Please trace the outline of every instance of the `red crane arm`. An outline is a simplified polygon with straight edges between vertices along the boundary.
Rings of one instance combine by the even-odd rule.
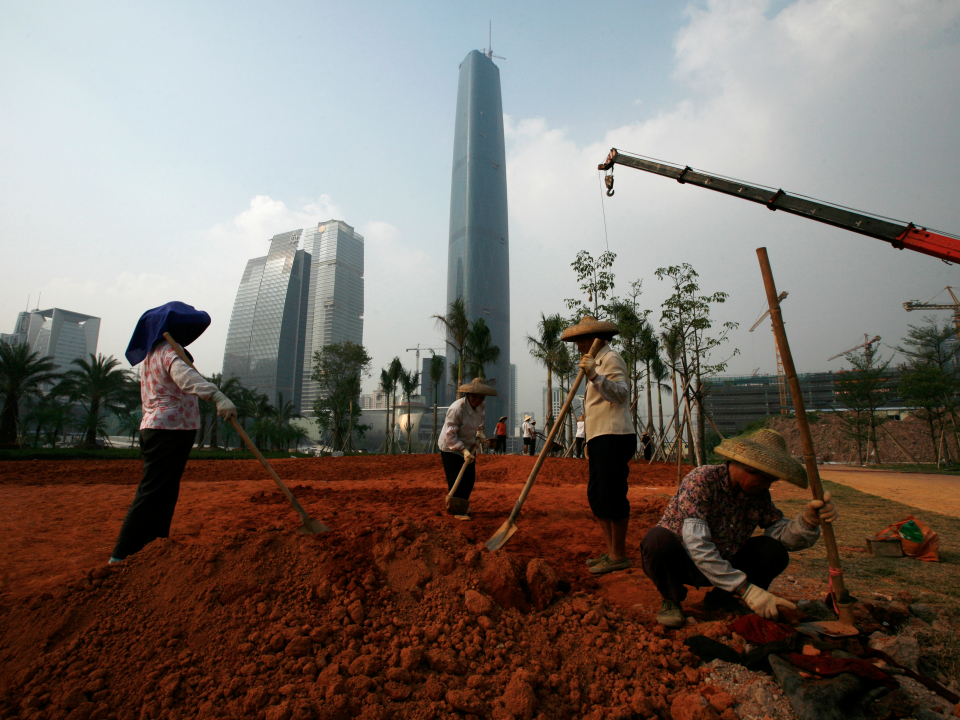
[[[688,166],[683,167],[621,153],[613,147],[604,163],[597,167],[601,170],[610,170],[617,164],[677,180],[680,184],[690,184],[764,205],[771,211],[779,210],[887,242],[897,249],[908,249],[950,262],[960,262],[960,238],[935,232],[918,226],[862,213],[834,205],[787,193],[781,189],[773,190],[692,169]],[[607,195],[613,195],[613,176],[607,175]]]

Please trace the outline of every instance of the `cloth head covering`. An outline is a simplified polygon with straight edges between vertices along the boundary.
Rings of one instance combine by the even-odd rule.
[[[595,317],[585,314],[578,324],[566,328],[561,335],[561,341],[573,341],[580,337],[594,335],[609,339],[620,333],[619,328],[614,322],[597,320]]]
[[[490,396],[498,396],[497,390],[483,382],[481,379],[477,378],[468,383],[458,386],[458,393],[483,395]]]
[[[134,366],[142,362],[157,343],[163,339],[163,333],[168,332],[182,346],[188,345],[198,338],[212,322],[209,314],[184,303],[173,301],[147,311],[140,317],[125,353],[128,362]]]
[[[769,429],[761,429],[749,437],[741,439],[727,439],[714,449],[717,454],[739,462],[804,488],[808,488],[808,479],[805,467],[789,454],[784,438],[776,431]]]

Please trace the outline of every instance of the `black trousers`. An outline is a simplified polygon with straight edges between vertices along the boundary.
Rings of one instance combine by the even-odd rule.
[[[581,459],[583,458],[583,449],[586,438],[578,437],[575,440],[575,454],[576,458]]]
[[[687,597],[686,585],[704,587],[712,585],[686,553],[680,536],[665,528],[658,526],[648,531],[641,543],[643,571],[653,582],[662,596],[679,603]],[[789,556],[785,547],[776,539],[765,536],[756,536],[748,539],[744,545],[730,560],[733,567],[744,572],[749,582],[767,590],[773,580],[785,570],[789,563]]]
[[[507,435],[496,435],[496,445],[495,452],[501,454],[505,454],[506,450]]]
[[[141,429],[140,434],[141,453],[143,460],[143,477],[137,488],[134,499],[123,522],[112,556],[118,559],[122,559],[141,550],[146,544],[159,537],[168,537],[179,493],[180,482],[188,457],[196,439],[197,430],[179,430]]]
[[[594,515],[601,520],[617,521],[628,519],[630,512],[630,505],[627,498],[628,488],[629,462],[636,450],[637,438],[633,433],[628,435],[600,435],[589,440],[587,444],[589,452],[589,478],[587,491],[588,501]]]
[[[447,482],[448,490],[452,488],[456,480],[460,470],[464,463],[464,459],[462,455],[458,453],[443,451],[440,454]],[[468,500],[472,492],[475,483],[476,475],[476,462],[470,464],[464,472],[464,476],[456,492],[453,497]]]

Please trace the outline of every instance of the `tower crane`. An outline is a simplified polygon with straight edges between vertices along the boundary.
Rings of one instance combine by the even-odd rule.
[[[872,339],[868,339],[868,335],[864,333],[864,342],[850,348],[829,358],[828,361],[830,361],[845,355],[861,348],[865,348],[866,352],[871,352],[873,343],[877,343],[881,340],[880,336],[876,336]]]
[[[776,354],[776,361],[777,377],[781,414],[786,415],[788,412],[785,373],[783,368],[779,346],[776,339],[776,335],[774,333],[774,342]],[[763,313],[750,329],[749,332],[753,332],[770,313],[769,307]],[[778,302],[782,302],[788,295],[787,291],[782,291],[778,298]],[[757,375],[755,370],[754,375]]]
[[[952,310],[955,327],[957,329],[958,339],[960,339],[960,301],[950,285],[945,288],[953,300],[953,304],[927,302],[922,304],[918,301],[910,301],[903,303],[905,309],[908,313],[915,310],[930,309]]]
[[[887,242],[897,249],[908,249],[935,257],[950,263],[960,262],[960,237],[934,231],[908,223],[901,222],[788,193],[781,189],[775,190],[748,184],[730,178],[695,170],[688,166],[682,166],[620,152],[614,147],[604,162],[597,168],[608,172],[605,181],[608,197],[613,195],[613,165],[618,164],[677,180],[680,184],[689,184],[747,200],[765,206],[772,211],[779,210]]]

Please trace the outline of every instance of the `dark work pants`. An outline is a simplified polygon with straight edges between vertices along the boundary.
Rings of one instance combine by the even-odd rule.
[[[496,451],[500,454],[505,454],[506,450],[507,435],[496,435]]]
[[[583,449],[586,438],[578,437],[575,440],[575,456],[579,459],[583,459]]]
[[[629,462],[636,450],[637,438],[633,433],[628,435],[600,435],[589,440],[587,446],[589,453],[589,478],[587,490],[588,502],[595,517],[615,522],[627,519],[630,513],[630,505],[627,498],[628,490]]]
[[[146,544],[159,537],[168,537],[178,497],[181,477],[190,452],[196,439],[196,430],[141,429],[140,434],[141,453],[143,460],[143,477],[137,488],[134,499],[123,522],[112,557],[122,559],[141,550]]]
[[[452,488],[456,480],[460,470],[464,463],[464,459],[462,454],[444,451],[440,453],[447,483],[448,490]],[[464,476],[456,492],[453,497],[468,500],[472,492],[474,486],[476,475],[476,462],[469,465],[464,473]]]
[[[648,531],[641,544],[643,571],[653,581],[661,595],[678,603],[682,602],[687,596],[686,584],[696,587],[706,587],[712,585],[686,553],[680,536],[665,528],[658,526]],[[729,560],[733,567],[744,572],[749,582],[766,590],[774,579],[786,569],[789,563],[789,556],[785,547],[779,541],[767,536],[756,536],[748,539],[742,548]]]

